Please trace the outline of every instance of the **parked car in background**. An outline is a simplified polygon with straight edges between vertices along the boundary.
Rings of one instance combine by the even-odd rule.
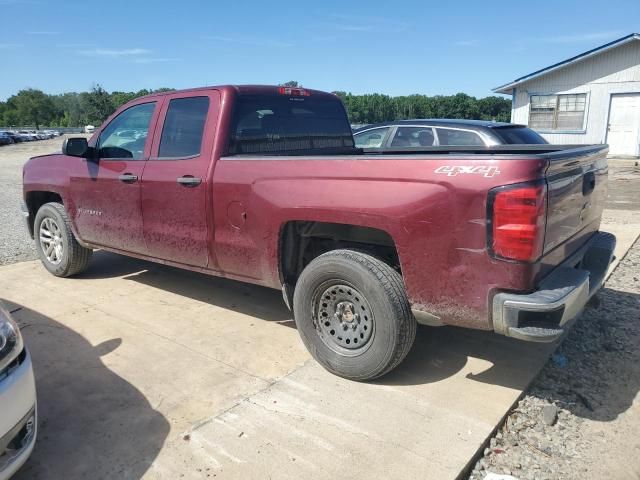
[[[88,125],[84,127],[84,133],[94,133],[95,128],[96,127],[92,125]]]
[[[24,135],[28,142],[29,141],[34,141],[39,139],[37,135],[34,131],[25,130],[21,130],[17,133]]]
[[[7,480],[23,465],[31,453],[35,443],[37,428],[36,395],[35,384],[30,355],[24,344],[17,324],[12,318],[9,312],[0,303],[0,480]]]
[[[22,135],[16,132],[12,131],[7,131],[6,133],[13,139],[14,143],[21,143],[27,140],[26,139],[23,135]]]
[[[473,120],[418,119],[420,120],[404,120],[375,124],[360,128],[354,131],[354,139],[358,148],[389,148],[447,146],[490,146],[510,144],[548,144],[544,138],[526,126],[501,122]]]
[[[0,145],[7,145],[15,143],[12,137],[8,132],[4,131],[0,131]]]

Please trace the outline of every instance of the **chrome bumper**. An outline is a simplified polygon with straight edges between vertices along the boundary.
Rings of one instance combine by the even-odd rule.
[[[616,240],[612,233],[598,232],[586,244],[558,267],[540,283],[538,291],[528,294],[500,293],[494,296],[492,314],[494,329],[496,333],[528,341],[543,342],[551,342],[562,336],[571,321],[577,317],[589,300],[602,286],[609,266],[612,261]]]

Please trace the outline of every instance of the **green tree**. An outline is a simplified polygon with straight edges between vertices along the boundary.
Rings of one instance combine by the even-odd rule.
[[[54,115],[54,105],[50,96],[39,90],[33,89],[26,89],[20,91],[15,95],[9,98],[8,102],[15,110],[15,117],[16,123],[24,125],[35,125],[36,129],[39,129],[41,125],[50,123]]]
[[[295,81],[289,81],[279,84],[279,86],[297,88],[302,87],[302,86],[299,82]]]
[[[86,115],[87,122],[96,125],[100,125],[115,109],[110,95],[98,84],[93,86],[90,92],[81,93],[81,103]]]

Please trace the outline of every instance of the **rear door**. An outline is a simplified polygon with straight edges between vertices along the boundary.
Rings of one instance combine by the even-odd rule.
[[[121,112],[110,121],[101,132],[94,145],[97,151],[97,160],[91,160],[69,157],[69,164],[73,165],[70,176],[70,186],[72,205],[69,210],[81,238],[87,242],[130,252],[144,253],[146,249],[142,227],[142,215],[140,199],[140,183],[146,160],[151,149],[151,139],[159,108],[156,101],[145,101],[132,106]]]
[[[164,103],[155,137],[152,155],[147,163],[143,176],[141,195],[142,199],[143,230],[149,256],[199,267],[206,267],[209,259],[208,250],[210,232],[207,221],[209,196],[207,180],[212,162],[212,152],[220,102],[217,90],[197,93],[171,94]]]

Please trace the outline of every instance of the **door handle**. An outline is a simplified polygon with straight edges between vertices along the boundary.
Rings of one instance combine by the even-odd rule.
[[[138,176],[128,173],[124,173],[126,174],[123,174],[118,177],[121,182],[126,183],[134,183],[138,180]]]
[[[202,181],[202,179],[189,175],[184,175],[186,176],[178,177],[176,182],[183,186],[188,187],[194,187],[200,185]]]
[[[583,180],[583,186],[582,191],[585,196],[591,193],[595,188],[596,179],[595,176],[594,172],[587,172],[584,177]]]

